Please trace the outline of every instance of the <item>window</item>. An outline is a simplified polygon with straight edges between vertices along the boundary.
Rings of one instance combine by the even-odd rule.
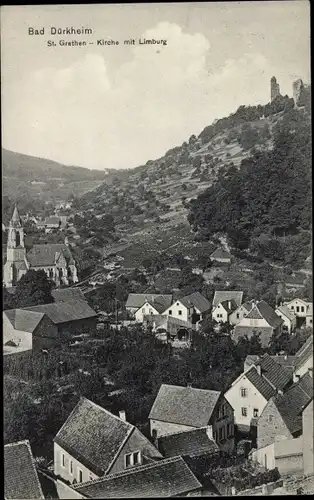
[[[176,305],[179,306],[180,305],[178,301]]]
[[[178,315],[182,315],[182,310],[178,310]]]
[[[133,455],[134,465],[137,465],[141,463],[140,458],[140,452],[135,452]]]
[[[135,451],[137,452],[130,453],[125,455],[125,468],[132,467],[132,466],[141,464],[141,455],[140,451]]]
[[[63,452],[61,455],[61,463],[62,467],[65,467],[65,456]]]
[[[297,313],[298,311],[299,313],[300,308],[298,305],[296,308]]]
[[[227,428],[228,436],[229,437],[233,436],[233,426],[232,424],[228,424]]]
[[[241,388],[241,397],[247,397],[247,392],[248,394],[247,388]]]
[[[81,483],[83,480],[83,474],[82,470],[78,468],[78,483]]]
[[[154,310],[150,309],[149,310],[150,315],[153,315],[153,311]]]
[[[169,310],[169,315],[172,315],[172,310]]]
[[[219,440],[220,442],[223,438],[223,428],[219,428]]]
[[[142,312],[144,315],[145,311],[145,308],[142,308]]]
[[[291,306],[291,310],[294,310],[294,306]]]
[[[236,315],[237,320],[238,319],[240,318],[240,314],[238,312]]]
[[[247,415],[247,408],[246,407],[242,407],[241,410],[242,416],[246,417]]]
[[[273,415],[269,415],[268,418],[268,422],[271,423],[273,422]]]
[[[73,464],[72,460],[70,460],[69,465],[69,471],[72,476],[73,474]]]
[[[304,306],[301,306],[301,312],[304,312]]]
[[[253,411],[253,417],[256,418],[258,417],[259,411],[258,409],[254,408]]]
[[[310,323],[312,324],[312,319],[310,319],[309,322]]]

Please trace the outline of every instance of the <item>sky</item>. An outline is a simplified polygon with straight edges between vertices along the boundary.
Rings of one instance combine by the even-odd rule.
[[[235,111],[241,105],[266,104],[270,99],[270,77],[276,76],[282,94],[292,96],[292,84],[298,77],[308,84],[310,80],[310,3],[306,0],[246,2],[183,3],[34,6],[1,6],[2,147],[13,151],[53,160],[69,165],[75,165],[103,170],[109,168],[132,168],[164,155],[168,149],[180,145],[193,134],[198,135],[206,125]],[[50,27],[62,28],[71,27],[92,29],[92,35],[71,35],[51,36]],[[138,45],[138,39],[167,39],[167,45]],[[87,46],[59,46],[59,40],[86,40]],[[97,46],[98,39],[120,41],[119,45]],[[45,28],[45,35],[29,35],[29,27],[36,29]],[[136,40],[136,46],[126,46],[123,41],[132,38]],[[54,47],[47,47],[48,40],[56,42]]]

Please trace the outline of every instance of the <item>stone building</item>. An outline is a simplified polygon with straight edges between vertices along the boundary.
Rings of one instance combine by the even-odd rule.
[[[280,95],[280,87],[278,83],[277,82],[276,77],[273,76],[271,79],[270,83],[271,97],[271,102],[277,97]]]
[[[24,274],[30,269],[38,270],[43,269],[49,278],[53,280],[57,285],[74,283],[78,281],[76,264],[72,254],[67,238],[63,244],[48,244],[34,245],[28,252],[25,246],[24,231],[21,219],[18,212],[17,206],[15,206],[13,214],[8,227],[7,250],[6,262],[3,271],[3,284],[7,287],[15,286]]]

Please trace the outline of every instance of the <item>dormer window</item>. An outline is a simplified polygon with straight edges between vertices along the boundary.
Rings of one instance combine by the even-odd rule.
[[[141,463],[141,452],[139,451],[135,451],[137,452],[130,453],[125,455],[125,468],[133,467],[133,466],[142,464]]]

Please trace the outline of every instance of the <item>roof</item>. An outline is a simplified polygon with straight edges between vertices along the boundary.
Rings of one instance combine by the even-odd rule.
[[[160,437],[158,440],[158,448],[165,458],[179,456],[198,456],[217,452],[219,449],[215,441],[209,438],[206,432],[206,427],[189,431],[181,432]]]
[[[59,227],[60,222],[60,218],[56,216],[51,216],[47,218],[46,217],[45,224],[48,225],[58,225]]]
[[[191,307],[192,306],[194,307],[202,313],[207,311],[210,309],[211,305],[209,301],[199,292],[195,292],[191,294],[178,299],[181,303],[187,307]]]
[[[210,257],[215,259],[216,258],[231,259],[232,257],[232,255],[224,249],[218,248],[210,255]]]
[[[27,307],[22,309],[25,310],[39,312],[46,314],[54,324],[58,324],[78,320],[85,319],[97,316],[97,313],[90,307],[86,301],[82,300],[77,300],[75,299],[62,302],[58,302],[47,304]]]
[[[62,302],[75,299],[80,300],[85,300],[84,294],[82,292],[79,288],[65,288],[63,289],[55,289],[51,292],[55,302]]]
[[[237,305],[235,301],[232,299],[230,300],[228,300],[221,302],[222,307],[225,309],[228,314],[229,314],[237,309]]]
[[[30,499],[35,500],[44,498],[31,449],[29,440],[8,444],[4,446],[4,497],[8,500]]]
[[[127,422],[122,420],[105,409],[87,399],[82,397],[68,418],[53,440],[73,457],[97,475],[101,476],[108,472],[118,454],[120,448],[127,440],[134,428],[134,426]]]
[[[43,312],[30,311],[23,309],[10,309],[12,310],[7,310],[2,313],[7,317],[14,328],[16,330],[33,333],[36,328],[44,316]]]
[[[168,304],[169,303],[168,299],[163,296],[157,296],[151,300],[147,300],[147,301],[158,313],[162,313],[163,312],[169,307]]]
[[[268,401],[270,398],[276,394],[276,390],[269,384],[269,382],[259,375],[255,366],[252,366],[249,370],[244,373],[244,374],[248,380],[252,383],[263,397]]]
[[[298,351],[295,356],[295,369],[297,369],[301,366],[311,357],[313,357],[313,337],[311,334],[310,336],[306,341],[304,345]]]
[[[149,419],[159,420],[194,427],[204,427],[208,424],[221,394],[221,392],[208,390],[198,389],[191,387],[185,387],[172,385],[162,384],[149,414]]]
[[[126,305],[127,308],[139,308],[148,300],[151,304],[154,299],[158,299],[158,302],[163,301],[166,305],[165,309],[171,305],[172,301],[172,295],[152,294],[146,293],[148,294],[142,294],[130,293],[127,300]]]
[[[276,314],[277,312],[277,311],[282,314],[291,321],[292,321],[296,318],[292,311],[285,305],[280,305],[276,310]]]
[[[276,328],[277,327],[283,323],[283,321],[275,312],[265,301],[262,300],[257,303],[253,307],[246,317],[247,318],[257,319],[264,318],[267,322],[272,328]]]
[[[313,397],[313,380],[308,371],[299,381],[294,384],[282,395],[277,395],[274,399],[274,403],[282,418],[289,430],[293,434],[302,431],[302,412],[305,407]]]
[[[52,266],[55,265],[55,261],[59,254],[63,254],[68,264],[74,263],[73,257],[70,248],[64,243],[59,243],[57,244],[41,244],[35,245],[31,248],[27,254],[27,259],[32,267]]]
[[[243,295],[243,291],[225,290],[227,291],[215,291],[214,297],[213,300],[213,307],[216,307],[218,304],[227,300],[234,300],[237,306],[239,306],[242,302]]]
[[[261,367],[263,377],[267,378],[271,385],[275,387],[278,390],[283,390],[292,379],[292,373],[277,362],[269,355],[266,352],[260,359],[258,363]]]
[[[72,486],[73,489],[88,498],[120,498],[171,497],[184,494],[201,488],[202,486],[184,460],[180,457],[174,457],[147,465],[141,466],[116,474],[109,475],[103,478],[85,483]]]
[[[18,210],[17,205],[15,205],[12,217],[9,224],[10,224],[11,227],[18,227],[22,225],[20,216]]]
[[[244,362],[247,366],[255,365],[259,360],[260,358],[260,356],[256,355],[247,355],[247,356]]]
[[[285,369],[291,371],[289,372],[293,372],[296,358],[294,355],[278,355],[280,354],[272,356],[271,357],[271,358],[285,368]]]

